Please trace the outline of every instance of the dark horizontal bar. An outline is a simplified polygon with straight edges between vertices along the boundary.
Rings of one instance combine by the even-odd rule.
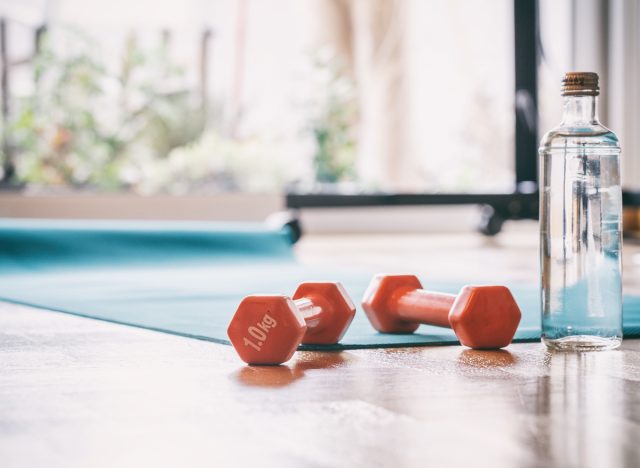
[[[485,194],[475,193],[462,194],[457,193],[384,193],[348,194],[314,193],[288,193],[286,197],[287,208],[311,208],[344,207],[385,206],[432,205],[458,205],[479,204],[500,205],[515,202],[538,202],[538,193]]]
[[[529,193],[493,194],[471,193],[464,194],[456,193],[376,193],[354,194],[314,193],[287,193],[286,198],[286,207],[291,208],[325,208],[348,207],[399,206],[434,205],[457,205],[484,204],[496,206],[505,205],[512,203],[533,202],[537,203],[539,195],[535,192]],[[630,191],[623,191],[623,202],[624,206],[636,207],[640,206],[640,192]]]

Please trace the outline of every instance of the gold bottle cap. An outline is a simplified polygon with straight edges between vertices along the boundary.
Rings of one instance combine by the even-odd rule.
[[[562,96],[599,96],[599,78],[597,73],[589,72],[566,72],[562,82],[562,87],[561,92]]]

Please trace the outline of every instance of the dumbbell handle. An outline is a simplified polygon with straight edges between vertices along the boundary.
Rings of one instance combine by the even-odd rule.
[[[303,317],[308,328],[314,328],[319,325],[324,308],[322,304],[320,304],[315,300],[308,297],[305,297],[293,300],[296,307]]]
[[[415,289],[406,292],[395,299],[395,304],[391,304],[392,308],[400,318],[413,322],[427,323],[431,325],[450,328],[449,316],[449,312],[454,303],[457,296],[452,294],[433,292],[422,289]]]

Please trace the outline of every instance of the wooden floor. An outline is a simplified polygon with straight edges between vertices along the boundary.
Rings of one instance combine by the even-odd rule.
[[[512,345],[500,352],[479,352],[456,346],[352,351],[339,353],[301,353],[285,366],[272,368],[243,366],[230,347],[14,305],[0,303],[0,467],[10,467],[279,466],[586,467],[640,466],[640,340],[626,340],[620,350],[598,353],[548,353],[540,343]],[[322,237],[305,239],[298,248],[301,260],[311,263],[364,263],[395,271],[411,271],[447,278],[459,275],[536,281],[537,273],[536,234],[525,230],[489,242],[477,236]],[[628,245],[625,258],[627,290],[640,278],[635,261],[640,248]]]

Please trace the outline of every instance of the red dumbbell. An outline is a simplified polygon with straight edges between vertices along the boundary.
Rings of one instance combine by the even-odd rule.
[[[412,333],[422,324],[452,328],[463,345],[477,349],[489,349],[505,347],[511,342],[521,318],[521,312],[509,289],[503,286],[464,286],[457,296],[424,290],[418,278],[412,275],[377,275],[370,284],[362,300],[362,306],[371,323],[378,331],[392,333]]]
[[[355,314],[355,306],[340,283],[324,282],[309,282],[300,284],[291,299],[281,295],[259,295],[247,296],[242,300],[229,325],[227,332],[231,342],[241,359],[249,364],[276,365],[285,362],[291,358],[299,344],[335,344],[341,339],[347,330]]]

